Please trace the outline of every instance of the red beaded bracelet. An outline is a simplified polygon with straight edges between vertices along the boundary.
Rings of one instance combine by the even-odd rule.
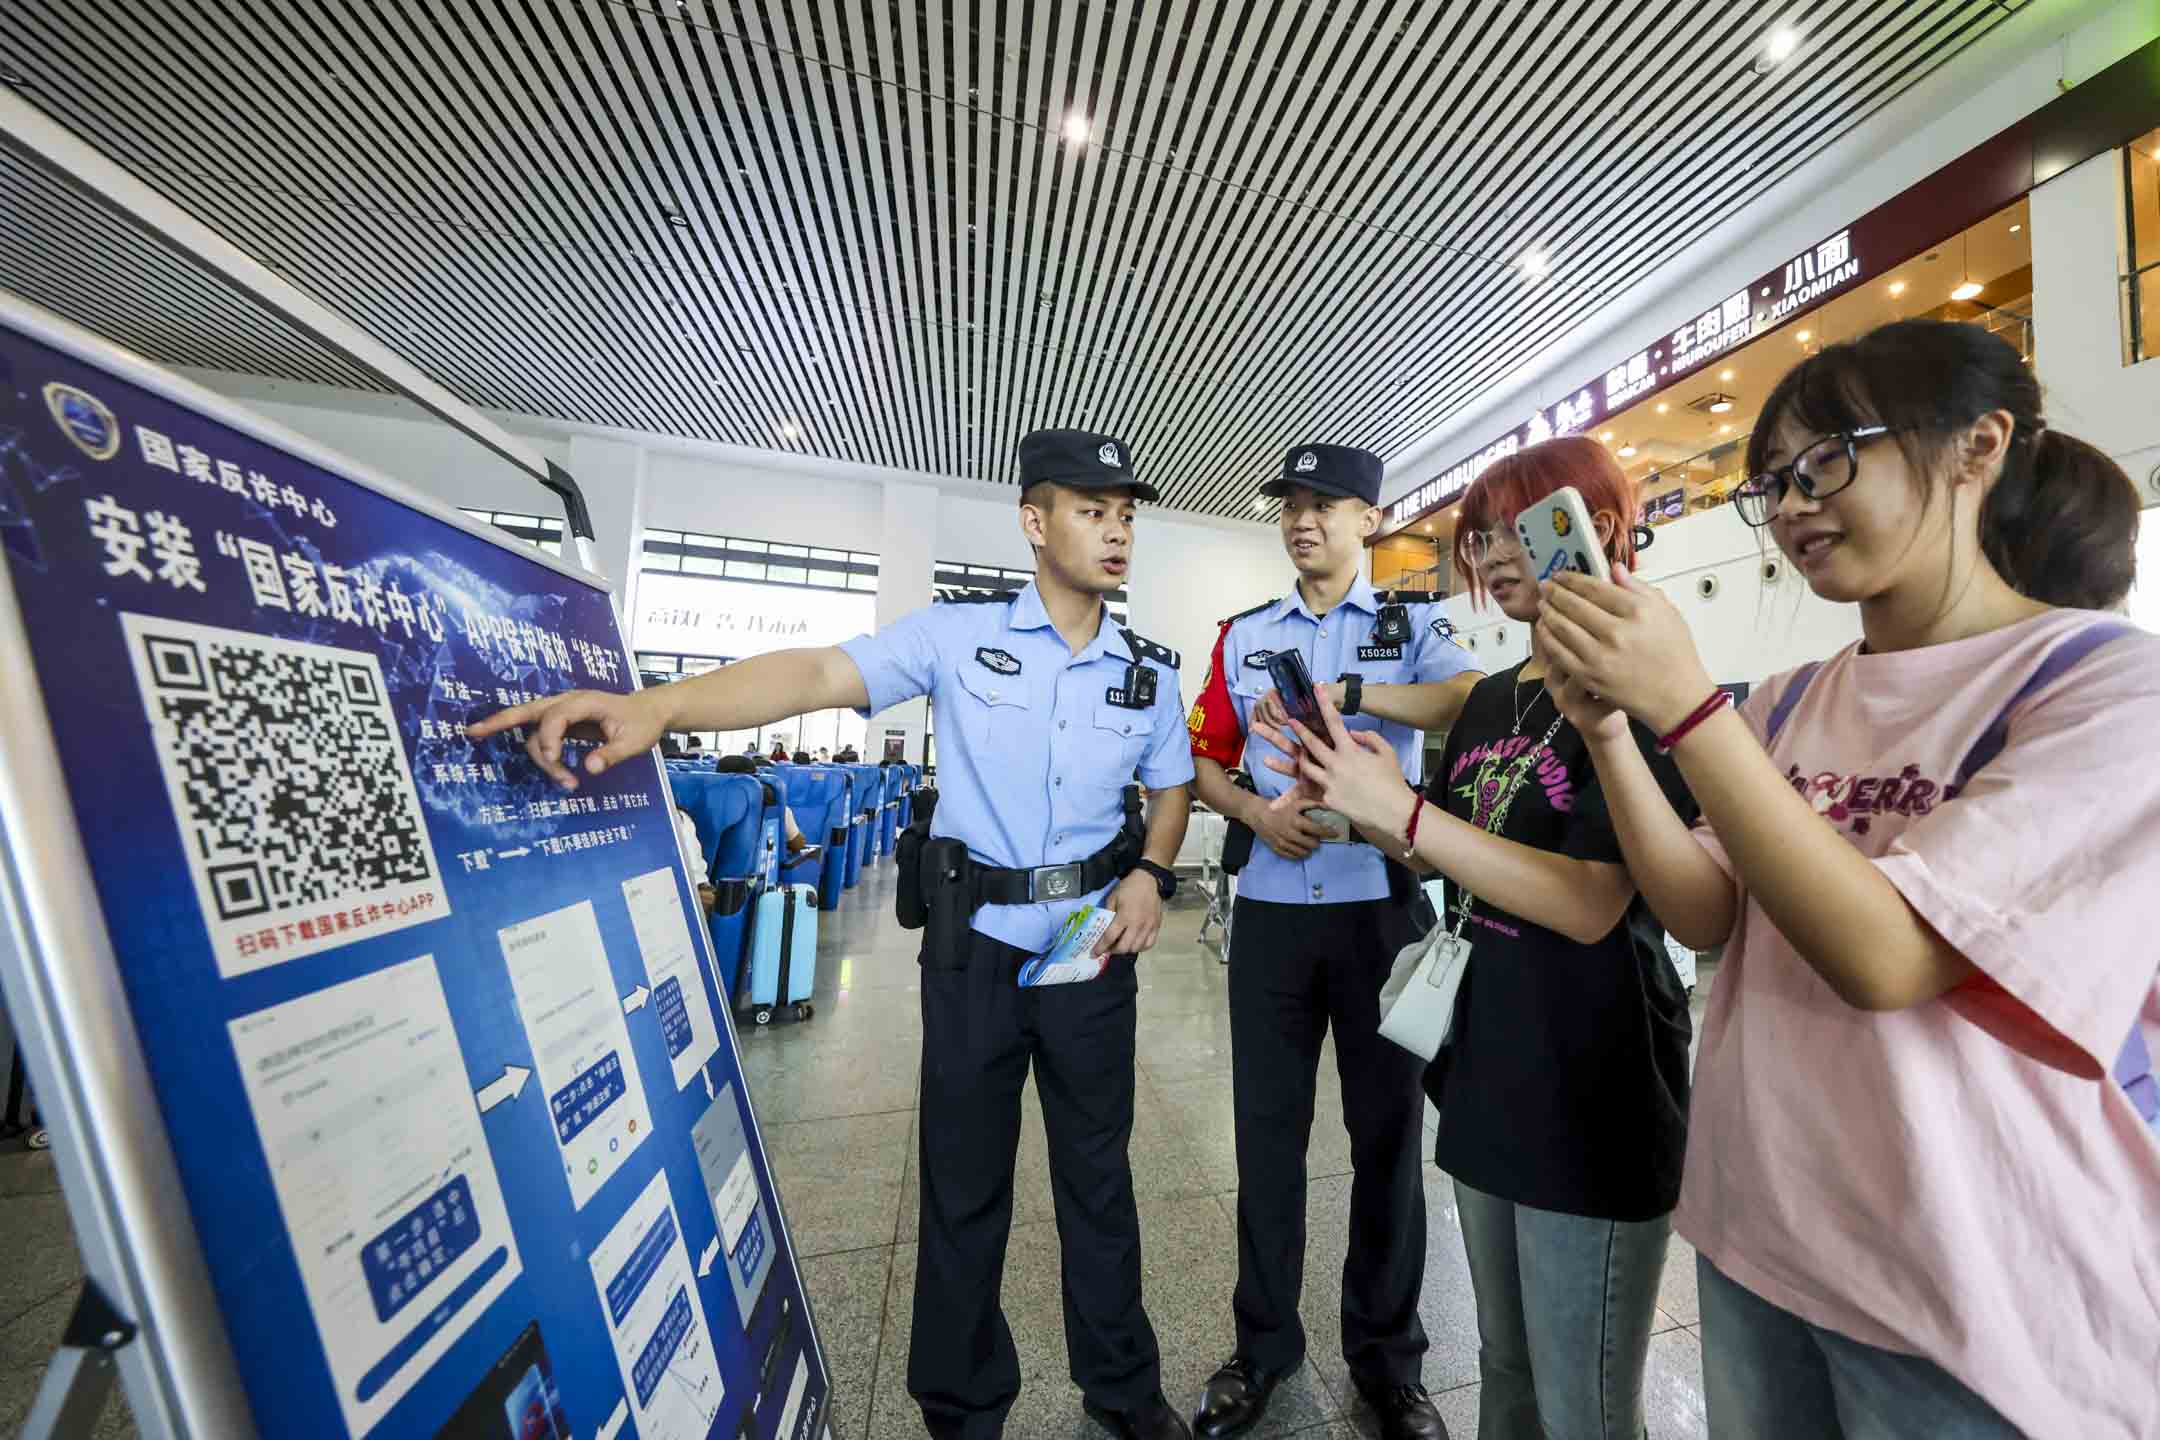
[[[1668,754],[1690,734],[1713,716],[1732,699],[1730,692],[1723,689],[1717,689],[1670,733],[1659,740],[1657,748],[1661,754]]]
[[[1425,794],[1421,791],[1416,794],[1412,813],[1407,823],[1405,837],[1405,856],[1414,851],[1415,839],[1419,823],[1426,800]]]

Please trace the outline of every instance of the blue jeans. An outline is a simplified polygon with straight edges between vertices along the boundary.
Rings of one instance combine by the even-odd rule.
[[[1457,1180],[1454,1187],[1473,1284],[1481,1342],[1478,1440],[1637,1440],[1644,1435],[1644,1372],[1659,1283],[1671,1230],[1669,1216],[1645,1222],[1616,1222],[1541,1210],[1485,1194]]]
[[[2021,1433],[1969,1388],[1931,1361],[1876,1348],[1811,1324],[1758,1297],[1697,1256],[1708,1426],[1711,1436],[1745,1436],[1752,1440],[1838,1440],[1893,1440],[1925,1435],[1932,1440],[1989,1440]]]

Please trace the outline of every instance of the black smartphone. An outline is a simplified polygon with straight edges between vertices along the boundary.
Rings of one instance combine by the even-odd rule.
[[[1267,661],[1269,674],[1288,714],[1310,729],[1317,729],[1321,723],[1317,692],[1301,654],[1293,649],[1272,654]]]

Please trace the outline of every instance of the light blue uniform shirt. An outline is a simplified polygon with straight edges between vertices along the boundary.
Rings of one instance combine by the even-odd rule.
[[[1340,604],[1323,616],[1315,616],[1296,589],[1278,602],[1233,621],[1222,641],[1223,678],[1246,738],[1243,765],[1263,797],[1279,797],[1293,782],[1267,765],[1263,756],[1283,757],[1269,741],[1251,731],[1252,708],[1273,685],[1265,661],[1271,653],[1292,649],[1302,654],[1316,685],[1355,671],[1367,685],[1439,682],[1476,667],[1472,657],[1454,641],[1440,603],[1406,605],[1411,634],[1399,645],[1381,645],[1374,634],[1381,608],[1373,585],[1361,576]],[[1369,844],[1324,843],[1304,862],[1289,861],[1258,841],[1238,880],[1239,896],[1282,903],[1339,903],[1383,899],[1389,894],[1384,857]],[[1396,752],[1411,784],[1422,781],[1421,732],[1399,723],[1359,714],[1345,721],[1349,728],[1377,731]]]
[[[839,647],[857,664],[871,699],[865,716],[917,695],[931,696],[939,745],[934,836],[962,839],[975,859],[993,866],[1028,869],[1085,860],[1114,840],[1124,823],[1123,789],[1135,779],[1154,791],[1188,784],[1194,775],[1175,666],[1144,660],[1157,673],[1155,702],[1142,711],[1117,704],[1132,657],[1120,628],[1105,613],[1096,639],[1075,655],[1049,619],[1033,581],[1010,601],[937,603]],[[984,905],[976,914],[973,929],[1033,954],[1043,952],[1071,911],[1107,896],[1107,886],[1090,894],[1054,904]]]

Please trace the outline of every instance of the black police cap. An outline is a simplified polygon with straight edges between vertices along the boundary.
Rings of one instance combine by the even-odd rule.
[[[1356,498],[1369,505],[1378,505],[1384,467],[1378,455],[1352,447],[1326,444],[1297,445],[1287,452],[1281,478],[1268,481],[1260,487],[1262,495],[1281,498],[1294,488],[1305,487],[1320,493]]]
[[[1070,429],[1032,431],[1021,439],[1019,449],[1020,482],[1023,489],[1041,482],[1052,482],[1082,490],[1129,489],[1136,499],[1153,504],[1159,499],[1158,491],[1133,475],[1130,450],[1124,443],[1106,435]]]

